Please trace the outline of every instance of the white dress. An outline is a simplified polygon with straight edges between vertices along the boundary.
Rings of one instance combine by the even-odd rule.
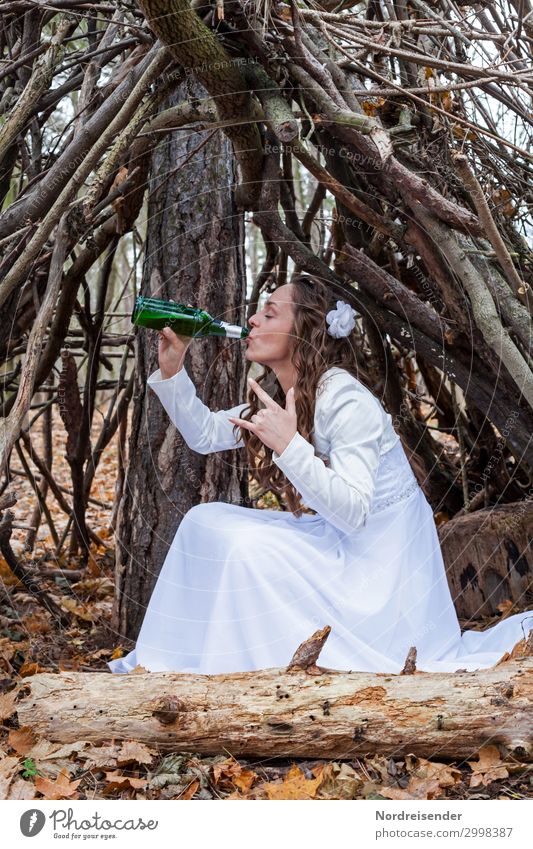
[[[107,664],[114,673],[130,672],[138,664],[151,671],[176,671],[211,674],[287,666],[296,648],[316,630],[330,624],[331,631],[318,659],[318,665],[332,669],[399,673],[411,645],[417,648],[417,670],[430,671],[472,670],[493,665],[533,628],[533,611],[508,617],[483,632],[469,630],[461,634],[449,588],[432,510],[411,469],[400,440],[379,400],[359,381],[342,368],[331,368],[322,376],[317,392],[314,425],[317,450],[297,432],[282,454],[273,453],[273,458],[316,515],[249,508],[221,501],[197,504],[183,516],[170,546],[148,606],[135,648],[128,654]],[[244,446],[242,440],[236,443],[229,416],[239,416],[247,404],[212,413],[200,399],[184,367],[171,378],[162,379],[159,368],[147,381],[191,449],[203,454]]]

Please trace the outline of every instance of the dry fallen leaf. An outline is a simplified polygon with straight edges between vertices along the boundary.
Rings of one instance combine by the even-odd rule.
[[[411,778],[422,779],[436,779],[442,787],[452,786],[461,781],[462,777],[461,771],[456,767],[446,764],[417,757],[412,754],[407,754],[404,759],[408,772],[412,773]]]
[[[8,565],[4,557],[0,555],[0,577],[4,585],[8,587],[23,587],[22,583],[14,574]]]
[[[0,799],[7,799],[11,783],[15,776],[20,766],[19,758],[10,756],[0,759]]]
[[[151,764],[158,753],[155,749],[151,749],[142,743],[134,741],[127,741],[122,744],[120,751],[117,756],[117,766],[122,767],[132,763],[145,764]]]
[[[478,761],[467,761],[473,772],[470,778],[470,787],[475,787],[481,784],[485,786],[496,780],[507,778],[509,774],[505,766],[502,762],[499,750],[496,745],[487,745],[480,748]]]
[[[12,678],[15,674],[15,670],[11,663],[13,657],[17,650],[21,650],[21,643],[16,644],[7,638],[0,638],[0,670],[4,670]]]
[[[385,98],[378,97],[372,100],[363,100],[362,105],[364,111],[367,116],[374,117],[379,109],[384,105],[386,101]]]
[[[440,101],[443,109],[451,113],[454,103],[454,98],[452,92],[448,91],[440,93]]]
[[[508,218],[514,217],[517,213],[517,208],[511,200],[512,196],[508,189],[499,188],[494,190],[490,189],[491,199],[495,207]]]
[[[441,798],[445,795],[444,788],[451,786],[461,781],[462,776],[460,770],[455,767],[439,762],[434,762],[408,754],[405,758],[406,769],[410,773],[408,786],[402,788],[398,787],[384,786],[379,792],[388,799],[434,799]]]
[[[0,695],[0,723],[12,716],[16,711],[16,697],[17,693],[15,689],[13,691]]]
[[[308,780],[296,764],[293,764],[289,770],[282,783],[269,782],[262,785],[268,798],[272,800],[278,799],[282,799],[286,800],[297,799],[303,800],[315,798],[316,792],[322,781],[321,775],[315,779]]]
[[[92,621],[93,615],[88,608],[82,605],[78,604],[74,598],[67,596],[65,596],[60,598],[60,603],[63,608],[69,612],[74,614],[85,621]]]
[[[25,756],[29,753],[36,743],[36,736],[31,726],[23,726],[22,728],[16,729],[12,729],[9,733],[8,740],[9,746],[11,746],[18,755]]]
[[[242,769],[240,773],[233,780],[233,784],[243,793],[249,792],[257,778],[257,773],[251,770]]]
[[[30,634],[48,634],[51,630],[51,624],[44,611],[33,611],[31,617],[25,617],[24,624],[26,631]]]
[[[440,798],[444,797],[444,791],[437,779],[412,779],[406,788],[383,786],[379,791],[382,796],[391,799],[423,799],[428,800]]]
[[[200,786],[200,782],[198,779],[194,779],[185,789],[179,796],[179,800],[190,800],[196,793]]]
[[[48,667],[42,667],[39,663],[26,661],[21,666],[18,673],[20,677],[27,677],[43,672],[49,672],[52,670]]]
[[[110,745],[106,746],[94,746],[83,753],[83,757],[87,758],[84,766],[88,769],[102,770],[108,768],[115,768],[117,765],[117,759],[120,754],[120,747],[117,745]]]
[[[344,763],[330,762],[331,763],[321,764],[311,770],[316,777],[323,778],[316,798],[325,799],[355,799],[359,795],[364,783],[362,776],[348,764]]]
[[[35,789],[43,795],[47,799],[52,800],[78,798],[77,788],[81,781],[81,779],[74,781],[70,780],[68,769],[64,767],[54,780],[44,777],[36,776],[35,781]]]
[[[112,660],[117,659],[123,656],[124,654],[124,650],[119,646],[115,648],[111,654],[110,659]]]
[[[109,782],[106,786],[103,792],[105,796],[115,790],[134,789],[142,789],[148,784],[147,779],[141,778],[137,778],[123,775],[119,770],[112,772],[105,772],[105,779]]]
[[[36,798],[36,791],[32,782],[24,780],[23,778],[19,777],[14,780],[9,789],[7,799],[12,800],[30,800]]]
[[[245,769],[238,761],[230,757],[224,761],[214,764],[212,768],[212,778],[214,785],[223,788],[228,785],[235,787],[243,793],[248,793],[257,777],[257,773],[253,771]]]

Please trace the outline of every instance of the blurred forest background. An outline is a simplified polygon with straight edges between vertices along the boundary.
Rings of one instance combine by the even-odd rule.
[[[202,457],[190,451],[145,383],[157,366],[157,333],[131,326],[131,311],[137,294],[190,302],[227,321],[244,325],[269,292],[302,270],[318,276],[356,309],[360,361],[412,454],[412,465],[434,511],[460,623],[477,628],[532,605],[533,379],[531,336],[533,268],[532,237],[533,7],[529,0],[458,3],[453,0],[290,0],[170,0],[162,16],[159,3],[1,0],[0,50],[0,675],[7,693],[13,679],[57,669],[104,670],[106,660],[132,647],[160,567],[182,516],[197,502],[222,498],[257,508],[286,509],[277,492],[262,492],[249,476],[238,451]],[[185,365],[210,409],[230,408],[245,398],[246,376],[242,342],[212,339],[193,342]]]

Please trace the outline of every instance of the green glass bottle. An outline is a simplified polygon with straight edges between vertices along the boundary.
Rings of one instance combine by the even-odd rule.
[[[251,329],[231,324],[214,318],[206,311],[168,300],[140,296],[136,298],[131,318],[133,324],[153,329],[160,330],[168,325],[177,335],[189,336],[193,338],[200,338],[208,336],[219,336],[238,339],[246,339]]]

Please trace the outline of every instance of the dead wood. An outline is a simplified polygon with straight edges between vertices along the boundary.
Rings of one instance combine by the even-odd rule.
[[[109,740],[134,739],[166,751],[186,749],[205,754],[229,751],[233,756],[343,758],[385,753],[400,756],[411,753],[419,757],[468,758],[487,742],[499,746],[502,756],[531,761],[533,750],[533,660],[530,643],[521,642],[495,666],[473,672],[431,673],[415,671],[415,655],[411,648],[402,674],[337,671],[315,665],[318,653],[329,632],[328,625],[301,644],[288,667],[212,675],[167,672],[155,674],[142,669],[127,675],[71,672],[37,674],[23,681],[17,690],[18,725],[30,725],[35,733],[51,741],[65,743],[83,739],[99,744]]]

